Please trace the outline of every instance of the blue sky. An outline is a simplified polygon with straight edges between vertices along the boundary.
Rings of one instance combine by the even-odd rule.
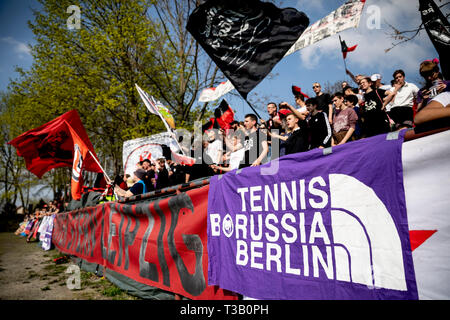
[[[407,81],[418,83],[420,79],[418,68],[422,60],[436,58],[437,54],[424,30],[414,40],[396,47],[387,53],[383,51],[391,46],[392,40],[387,34],[390,30],[387,22],[402,30],[407,30],[419,26],[421,22],[418,6],[419,0],[367,0],[359,27],[342,32],[341,37],[346,41],[348,46],[358,44],[358,48],[347,56],[347,67],[355,74],[361,73],[369,75],[380,72],[386,82],[390,82],[393,71],[400,68],[406,71]],[[316,81],[322,83],[348,79],[345,74],[338,36],[335,35],[290,55],[281,60],[272,71],[277,77],[264,79],[256,88],[249,93],[249,99],[256,96],[277,102],[286,101],[293,103],[290,85],[297,85],[305,92],[312,95],[312,83]],[[32,63],[32,58],[27,44],[34,44],[33,35],[26,22],[33,18],[30,8],[40,8],[36,0],[0,0],[0,91],[5,91],[10,78],[17,78],[17,73],[13,72],[16,66],[28,69]],[[343,4],[344,0],[285,0],[276,2],[279,7],[293,7],[308,14],[311,24],[323,17]],[[243,99],[239,99],[226,94],[225,98],[236,111],[236,118],[243,121],[243,116],[252,111]],[[373,16],[367,11],[370,6],[380,11],[380,27],[375,29],[368,28],[367,23],[373,21]],[[258,113],[265,118],[265,112],[258,109]],[[265,103],[256,106],[265,110]],[[449,5],[443,9],[444,13],[450,9]],[[444,3],[439,0],[435,0],[438,5]]]
[[[33,33],[28,27],[27,21],[33,18],[31,8],[39,8],[41,5],[34,0],[18,0],[14,1],[8,0],[0,0],[0,91],[6,91],[10,78],[17,78],[17,73],[15,73],[15,67],[18,66],[28,70],[31,66],[33,61],[28,45],[35,43],[33,37]]]

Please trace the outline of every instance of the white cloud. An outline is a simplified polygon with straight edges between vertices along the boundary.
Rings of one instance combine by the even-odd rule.
[[[416,28],[422,23],[417,3],[413,3],[409,0],[368,0],[358,29],[349,29],[339,34],[349,47],[358,44],[356,51],[349,53],[346,62],[350,65],[349,69],[355,73],[385,73],[384,78],[388,80],[395,69],[401,68],[407,73],[417,75],[420,61],[433,58],[436,54],[425,31],[421,31],[415,39],[395,47],[386,54],[385,50],[392,47],[394,40],[389,34],[393,32],[387,24],[391,24],[401,30],[408,30]],[[331,60],[336,60],[337,68],[343,68],[343,64],[338,35],[334,35],[313,45],[300,50],[301,67],[312,70],[322,64],[324,58]],[[371,30],[367,25],[369,20],[373,18],[367,8],[372,5],[379,7],[379,14],[380,28]]]
[[[301,9],[302,11],[310,13],[313,12],[320,12],[324,10],[324,5],[325,1],[323,0],[297,0],[297,4],[296,7]]]
[[[26,56],[31,56],[31,48],[26,44],[15,39],[11,37],[2,37],[4,38],[0,38],[0,41],[10,44],[13,48],[13,51],[18,54],[20,58],[24,58]]]

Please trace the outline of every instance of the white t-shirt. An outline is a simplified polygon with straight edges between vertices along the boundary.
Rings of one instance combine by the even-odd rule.
[[[379,89],[387,91],[393,91],[394,89],[391,85],[387,84],[386,85],[380,86],[380,88]],[[388,103],[385,108],[388,113],[392,107],[393,101],[392,101]]]
[[[432,101],[436,101],[443,105],[443,107],[447,107],[450,103],[450,92],[444,92],[437,95],[437,96],[432,99]]]
[[[222,158],[223,150],[222,142],[216,139],[211,143],[209,143],[206,149],[206,154],[212,158],[213,163],[221,163]],[[218,155],[220,151],[220,159]]]
[[[414,103],[414,100],[417,96],[419,89],[416,85],[411,83],[405,82],[405,85],[401,88],[398,91],[396,95],[392,101],[391,109],[397,107],[407,106],[412,107]],[[391,91],[394,91],[394,88],[392,88]]]
[[[302,112],[307,112],[307,110],[306,106],[302,106],[304,107],[300,107],[296,109],[297,111]]]
[[[234,152],[231,152],[229,158],[229,168],[232,169],[238,169],[241,161],[244,157],[245,152],[245,148],[242,148]]]

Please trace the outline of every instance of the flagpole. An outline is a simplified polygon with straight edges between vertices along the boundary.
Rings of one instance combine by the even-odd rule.
[[[346,60],[344,56],[344,53],[342,51],[342,41],[340,36],[339,34],[339,39],[340,43],[341,51],[343,57],[344,67],[345,77],[346,81],[348,77],[347,72]]]
[[[99,162],[94,155],[89,149],[88,151],[89,153],[97,164],[102,171],[104,175],[107,180],[107,183],[110,183],[112,181],[107,174]]]
[[[343,59],[344,63],[344,70],[346,77],[345,75],[346,79],[349,77],[347,73],[346,59],[345,58]]]
[[[109,177],[106,172],[101,165],[94,155],[89,149],[88,151],[89,153],[100,168],[102,171],[107,181],[107,184],[111,184],[112,181]],[[115,198],[115,199],[119,199],[119,198],[113,186],[113,190]],[[105,190],[105,194],[107,192],[108,188],[108,186]]]
[[[172,130],[167,122],[164,118],[160,113],[156,106],[156,105],[155,101],[150,101],[150,99],[149,98],[149,102],[153,104],[153,106],[158,113],[158,115],[166,127],[166,129],[175,141],[183,155],[186,156],[187,156],[178,141],[176,137],[176,135]],[[151,98],[153,99],[153,95]]]
[[[159,111],[156,105],[156,101],[154,100],[153,96],[148,97],[147,93],[142,90],[136,83],[135,85],[139,94],[145,105],[151,114],[152,113],[158,115],[165,126],[167,131],[175,141],[177,145],[181,151],[184,156],[187,156],[176,138],[176,134],[174,133],[169,125]],[[145,96],[153,109],[154,109],[153,112],[147,104],[143,96]]]
[[[259,119],[262,119],[260,115],[259,115],[255,109],[246,98],[244,99],[250,107],[254,112]]]

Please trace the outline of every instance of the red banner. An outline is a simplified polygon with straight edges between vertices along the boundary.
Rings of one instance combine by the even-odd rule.
[[[97,206],[59,214],[55,217],[53,236],[53,242],[60,251],[77,256],[89,262],[103,265],[107,268],[122,274],[141,283],[160,288],[193,299],[238,299],[234,294],[207,284],[208,259],[207,250],[207,208],[209,185],[168,198],[160,199],[152,202],[148,201],[132,204],[110,202]]]

